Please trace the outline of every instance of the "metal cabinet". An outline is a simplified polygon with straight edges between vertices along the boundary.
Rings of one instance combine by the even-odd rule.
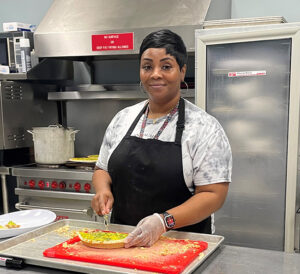
[[[241,27],[196,31],[196,103],[218,119],[224,128],[227,134],[232,147],[233,157],[233,175],[227,200],[223,207],[215,215],[216,233],[220,234],[225,236],[227,243],[252,247],[287,251],[292,252],[294,248],[295,225],[297,197],[297,172],[299,129],[299,104],[300,84],[299,80],[300,68],[300,23],[291,24],[287,23],[269,26]]]

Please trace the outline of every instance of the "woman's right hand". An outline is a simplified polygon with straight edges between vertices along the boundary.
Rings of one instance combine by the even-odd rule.
[[[110,190],[107,190],[103,191],[98,191],[94,196],[92,200],[92,207],[93,209],[97,214],[103,216],[101,215],[109,214],[112,208],[114,200],[112,193]]]
[[[107,171],[97,168],[94,172],[92,180],[93,185],[96,192],[96,193],[93,198],[91,204],[93,209],[97,214],[102,216],[109,213],[111,211],[114,201],[113,195],[111,191],[111,179],[109,174]]]

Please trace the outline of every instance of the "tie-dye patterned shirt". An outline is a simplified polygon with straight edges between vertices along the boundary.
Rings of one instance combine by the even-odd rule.
[[[185,126],[182,137],[182,157],[184,178],[187,186],[192,193],[194,190],[194,186],[198,186],[216,183],[231,181],[232,159],[231,149],[226,135],[223,129],[216,119],[189,101],[185,100]],[[127,132],[132,123],[147,102],[145,101],[126,108],[122,110],[113,118],[106,131],[100,151],[98,161],[96,165],[100,168],[107,171],[109,158],[115,149]],[[178,111],[170,121],[159,137],[159,140],[164,141],[174,142],[176,133],[176,125],[178,117]],[[165,121],[166,116],[155,119],[148,119],[143,138],[153,138]],[[142,115],[132,134],[134,136],[139,137],[140,130],[142,125],[143,115]]]

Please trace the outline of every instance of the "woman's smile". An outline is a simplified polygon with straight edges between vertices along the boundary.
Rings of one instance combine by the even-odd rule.
[[[150,87],[154,89],[159,89],[166,86],[166,84],[160,83],[152,83],[154,84],[149,84]]]

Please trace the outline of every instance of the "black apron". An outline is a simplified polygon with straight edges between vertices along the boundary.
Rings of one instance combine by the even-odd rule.
[[[166,142],[155,139],[143,139],[131,135],[139,120],[145,111],[147,106],[144,107],[130,127],[125,136],[112,154],[108,163],[108,171],[112,180],[112,191],[114,198],[114,202],[111,219],[113,223],[123,224],[136,226],[139,221],[143,218],[154,213],[160,213],[177,206],[189,199],[192,195],[185,183],[183,175],[181,141],[181,139],[184,128],[185,118],[185,108],[184,101],[181,97],[179,104],[178,111],[179,111],[176,132],[175,142]],[[203,233],[211,233],[211,217],[208,218],[199,223],[178,229],[184,231]]]

